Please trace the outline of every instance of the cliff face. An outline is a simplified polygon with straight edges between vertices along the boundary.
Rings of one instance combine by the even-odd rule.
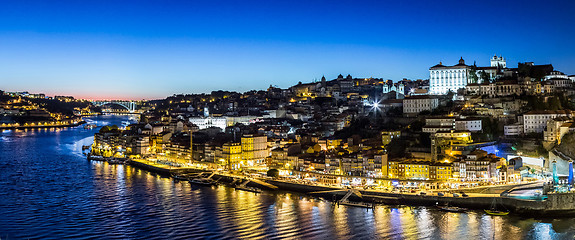
[[[573,159],[575,159],[575,132],[574,132],[566,134],[563,138],[562,137],[561,143],[556,149],[562,153]]]

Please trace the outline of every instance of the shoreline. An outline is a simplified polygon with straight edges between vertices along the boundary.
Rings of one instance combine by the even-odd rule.
[[[4,130],[21,129],[25,129],[52,128],[72,127],[80,126],[81,125],[87,123],[83,120],[74,124],[70,124],[54,125],[45,126],[47,125],[26,126],[16,126],[4,127],[0,126],[0,130]]]
[[[489,209],[493,203],[495,201],[501,204],[513,214],[521,214],[525,216],[542,217],[571,217],[575,215],[575,193],[552,193],[547,195],[548,198],[544,200],[526,200],[502,196],[497,194],[468,193],[469,197],[455,197],[448,191],[444,191],[444,196],[440,196],[435,192],[427,192],[423,196],[419,193],[399,193],[370,190],[357,189],[361,193],[362,197],[353,196],[349,198],[354,201],[361,202],[389,205],[424,206],[435,206],[439,204],[447,204],[451,206],[463,207],[475,210],[480,210]],[[256,187],[268,190],[279,190],[295,192],[307,194],[311,196],[322,198],[329,201],[339,199],[341,199],[350,189],[318,185],[313,185],[266,178],[251,178],[252,180],[248,185],[252,187]],[[162,164],[154,164],[146,160],[141,159],[129,160],[125,163],[137,168],[171,178],[173,174],[211,172],[210,170],[204,169],[173,167]],[[250,177],[237,175],[217,173],[213,176],[219,181],[231,183],[239,179],[247,179]],[[278,188],[273,188],[268,185],[270,185]]]

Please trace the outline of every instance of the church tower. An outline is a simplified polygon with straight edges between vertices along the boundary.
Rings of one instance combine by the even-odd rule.
[[[501,56],[494,55],[491,59],[491,67],[506,68],[506,60]]]

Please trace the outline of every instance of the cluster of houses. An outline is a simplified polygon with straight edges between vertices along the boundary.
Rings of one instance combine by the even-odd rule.
[[[162,100],[148,102],[150,109],[141,115],[141,122],[122,129],[107,129],[96,134],[94,145],[95,153],[110,156],[132,156],[167,159],[178,164],[202,163],[212,167],[233,171],[279,169],[286,174],[310,173],[331,176],[353,176],[373,178],[443,181],[472,181],[503,182],[519,180],[518,173],[524,166],[513,163],[497,154],[483,149],[496,144],[502,138],[514,138],[536,133],[550,147],[561,143],[561,137],[575,130],[569,105],[556,109],[537,109],[533,102],[533,98],[548,103],[559,96],[572,100],[574,76],[568,76],[553,69],[552,65],[535,65],[531,63],[520,63],[517,68],[508,68],[504,57],[494,56],[489,67],[467,66],[462,58],[454,67],[439,64],[430,68],[430,80],[404,80],[397,82],[375,78],[356,78],[340,75],[329,82],[325,77],[311,83],[300,83],[286,89],[271,86],[265,91],[234,92],[216,91],[209,94],[175,95]],[[403,146],[399,153],[394,149]]]

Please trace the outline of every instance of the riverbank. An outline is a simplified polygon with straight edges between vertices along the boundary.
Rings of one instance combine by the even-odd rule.
[[[395,205],[433,206],[438,205],[447,205],[479,210],[490,209],[493,203],[496,202],[513,213],[540,218],[559,217],[570,217],[575,216],[575,193],[549,193],[545,197],[538,200],[529,200],[502,196],[498,194],[472,193],[465,193],[469,196],[463,197],[460,193],[458,197],[450,193],[443,193],[443,197],[436,193],[427,192],[424,194],[418,193],[396,193],[373,190],[359,190],[362,197],[352,196],[350,200],[357,201]],[[337,188],[333,187],[314,185],[310,185],[285,181],[268,179],[267,182],[276,186],[280,189],[285,190],[304,193],[324,198],[329,200],[340,199],[347,193],[348,189]]]
[[[557,194],[548,194],[546,198],[539,200],[528,200],[501,196],[500,194],[466,192],[467,196],[463,197],[462,194],[455,195],[446,191],[441,195],[437,192],[398,193],[375,190],[359,190],[361,197],[354,195],[349,199],[353,201],[393,205],[431,206],[440,205],[447,205],[479,210],[488,209],[496,202],[513,213],[519,214],[523,216],[546,217],[575,216],[575,194],[571,193]],[[350,189],[331,186],[306,184],[267,178],[255,178],[227,173],[215,173],[213,179],[223,183],[232,183],[249,179],[249,186],[272,190],[279,190],[303,193],[328,200],[340,200]],[[171,166],[142,159],[133,159],[126,162],[128,164],[141,169],[168,177],[178,174],[212,172],[211,170]],[[516,185],[505,186],[512,189]]]
[[[1,126],[0,124],[0,130],[4,130],[23,129],[33,129],[52,128],[72,127],[74,127],[79,126],[86,123],[85,121],[78,121],[80,122],[66,124],[48,125],[31,125],[5,126]]]

